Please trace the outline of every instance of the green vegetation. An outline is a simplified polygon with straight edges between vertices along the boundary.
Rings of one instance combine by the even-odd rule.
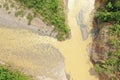
[[[107,51],[108,52],[107,54],[107,58],[103,61],[95,62],[95,69],[97,73],[106,75],[108,77],[106,78],[102,77],[102,79],[100,80],[119,80],[120,78],[120,0],[106,0],[105,3],[105,5],[100,7],[97,11],[96,13],[95,20],[98,21],[98,22],[103,24],[107,23],[108,24],[107,26],[109,26],[109,32],[108,36],[109,34],[108,42],[106,44],[108,47],[104,53]],[[107,27],[105,26],[107,25],[103,25],[102,27]],[[103,56],[105,55],[101,54],[99,54]]]
[[[29,13],[27,16],[28,21],[28,25],[30,25],[32,20],[33,20],[33,15]]]
[[[3,6],[6,10],[9,10],[9,5],[6,3],[4,3]]]
[[[0,5],[0,8],[2,8],[2,5]]]
[[[53,25],[55,26],[55,30],[59,31],[58,32],[58,35],[57,36],[59,40],[61,40],[68,36],[68,32],[69,32],[68,28],[65,22],[66,20],[65,21],[65,16],[63,4],[61,1],[62,0],[16,0],[20,2],[20,4],[27,8],[32,10],[33,11],[35,16],[42,17],[40,18],[49,25]],[[32,18],[29,20],[31,23]]]
[[[18,11],[15,13],[15,15],[16,17],[24,15],[24,11],[22,10]]]
[[[4,9],[9,10],[9,6],[5,6],[7,7]]]
[[[1,66],[0,67],[0,80],[30,80],[32,79],[28,79],[28,77],[24,75],[19,72],[14,70],[14,71],[8,68]]]
[[[114,22],[112,21],[120,22],[120,11],[114,12],[107,12],[99,11],[98,13],[97,11],[96,17],[99,21],[106,22],[111,22],[109,21]]]
[[[15,7],[15,5],[12,1],[10,6],[11,8]]]
[[[3,5],[4,8],[8,6],[7,2],[6,4],[5,2]]]

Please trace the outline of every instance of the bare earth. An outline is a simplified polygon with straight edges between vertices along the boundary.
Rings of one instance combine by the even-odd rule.
[[[19,28],[31,30],[33,32],[38,34],[42,36],[47,36],[54,37],[55,38],[57,34],[57,32],[53,32],[54,26],[49,26],[44,23],[41,19],[37,18],[37,17],[32,20],[31,25],[28,25],[28,19],[26,17],[28,13],[26,13],[31,11],[26,11],[25,14],[27,14],[22,17],[21,16],[15,17],[15,13],[20,10],[18,9],[20,8],[15,9],[17,8],[13,8],[9,7],[9,11],[8,9],[7,11],[6,8],[3,7],[3,4],[8,3],[9,3],[9,6],[11,5],[10,4],[11,3],[7,2],[9,0],[6,0],[7,1],[5,3],[5,0],[1,0],[0,1],[0,5],[2,5],[2,7],[0,9],[0,24],[1,24],[6,27],[13,28]]]
[[[0,46],[3,46],[0,48],[4,48],[0,55],[0,59],[2,59],[2,61],[5,61],[9,63],[13,63],[13,65],[18,66],[25,69],[27,72],[28,70],[30,74],[34,73],[37,71],[38,74],[40,74],[40,71],[38,70],[40,66],[45,64],[39,64],[38,62],[40,61],[38,56],[42,55],[38,53],[35,53],[38,55],[33,55],[36,51],[37,50],[39,53],[44,52],[44,50],[41,46],[40,48],[42,49],[36,48],[36,45],[40,46],[41,42],[42,44],[45,43],[44,45],[45,47],[45,44],[51,44],[55,47],[61,52],[64,57],[65,61],[65,69],[68,74],[70,74],[71,78],[71,80],[98,80],[96,76],[91,74],[90,71],[90,70],[93,66],[90,61],[88,52],[86,50],[89,45],[92,41],[92,40],[91,36],[88,36],[92,27],[92,23],[91,20],[92,16],[91,13],[94,8],[94,4],[95,0],[69,0],[68,3],[68,23],[70,27],[71,31],[71,35],[72,35],[71,39],[61,42],[60,42],[55,39],[45,36],[40,36],[37,34],[30,32],[32,31],[16,29],[11,29],[0,27]],[[82,30],[87,31],[88,34],[82,33],[80,31],[80,27],[84,26],[85,24],[86,30],[84,29]],[[63,75],[62,79],[42,79],[45,80],[65,80],[66,77]],[[11,53],[17,53],[15,52],[20,52],[19,55],[21,55],[21,57],[16,55],[16,56],[9,57],[14,54]],[[27,57],[26,59],[27,55],[31,56],[30,55],[34,56],[33,58],[33,59],[28,59]],[[22,56],[23,55],[21,54],[26,54],[27,51],[30,53],[26,55],[26,57]],[[5,54],[3,53],[7,51],[8,53],[10,50],[11,54],[10,55],[7,53]],[[85,39],[85,41],[83,41],[83,37],[84,35],[86,36]],[[50,48],[49,52],[54,50]],[[22,51],[24,48],[26,52]],[[58,65],[58,63],[55,63],[55,65]],[[22,62],[20,61],[25,60]],[[12,50],[14,52],[11,52]],[[35,57],[37,58],[35,59],[34,59]],[[30,68],[30,70],[27,69]],[[62,72],[64,70],[63,68]],[[80,16],[82,17],[77,17]],[[7,54],[8,56],[5,55]],[[52,65],[52,60],[51,63]],[[54,60],[53,63],[54,65]],[[47,57],[46,58],[47,60]],[[58,59],[59,61],[59,58]]]

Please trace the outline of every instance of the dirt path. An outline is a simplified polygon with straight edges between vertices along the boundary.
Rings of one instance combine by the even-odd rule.
[[[0,46],[5,46],[3,47],[7,49],[8,45],[10,47],[9,51],[10,50],[16,51],[12,49],[14,48],[13,47],[17,48],[16,45],[20,46],[19,45],[20,40],[22,40],[21,46],[22,47],[18,49],[18,51],[22,49],[21,48],[25,48],[27,51],[27,49],[31,50],[29,52],[34,50],[34,46],[33,49],[30,48],[31,44],[35,44],[46,43],[51,44],[57,48],[61,52],[65,59],[65,69],[68,74],[70,74],[71,78],[71,80],[96,80],[98,79],[94,76],[89,73],[91,72],[89,72],[92,67],[92,65],[89,59],[88,53],[87,50],[86,50],[89,43],[93,41],[92,40],[90,36],[89,36],[87,40],[83,41],[82,38],[82,36],[80,30],[80,25],[77,24],[77,20],[76,19],[79,14],[79,11],[84,8],[85,10],[87,5],[87,11],[82,13],[84,14],[84,19],[81,18],[88,28],[90,30],[88,30],[89,32],[92,27],[92,24],[90,14],[91,16],[91,11],[93,10],[94,6],[94,0],[69,0],[68,3],[69,12],[68,13],[68,23],[70,27],[72,34],[70,35],[72,35],[71,39],[67,40],[63,42],[59,42],[56,40],[55,39],[43,36],[40,36],[36,34],[26,30],[13,29],[9,29],[0,27]],[[40,66],[39,64],[34,66],[31,62],[30,66],[22,66],[26,68],[29,67],[30,67],[34,70],[35,67],[39,67]],[[15,58],[16,65],[18,65],[17,61],[18,57],[16,55]],[[25,62],[28,63],[30,62],[25,58]],[[5,56],[7,57],[5,58],[9,58],[8,61],[10,60],[10,57]],[[10,41],[12,43],[7,43]],[[29,71],[32,72],[32,70]],[[3,34],[5,35],[2,35]]]

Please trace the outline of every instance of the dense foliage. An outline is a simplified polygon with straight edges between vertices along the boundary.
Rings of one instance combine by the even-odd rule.
[[[21,74],[17,71],[13,71],[8,69],[8,68],[1,66],[0,67],[0,80],[31,80],[29,79],[25,76]]]
[[[59,34],[58,32],[59,35],[58,38],[61,38],[67,34],[68,34],[68,28],[65,22],[66,21],[65,18],[64,10],[63,3],[59,0],[18,0],[21,4],[28,8],[33,10],[35,16],[38,15],[36,16],[41,16],[39,15],[43,16],[42,19],[46,22],[48,23],[46,24],[53,25],[55,26],[55,30],[58,30]]]
[[[103,8],[103,6],[99,8],[98,9],[96,13],[96,19],[102,22],[112,22],[110,21],[116,22],[120,22],[120,0],[105,0],[105,4]]]
[[[100,7],[97,11],[96,14],[95,19],[101,23],[109,23],[109,39],[107,44],[105,45],[109,45],[109,49],[107,49],[108,51],[107,55],[107,59],[103,62],[99,61],[101,62],[96,62],[95,64],[95,68],[96,72],[100,73],[98,74],[103,74],[107,75],[107,78],[106,79],[102,78],[102,80],[120,80],[120,0],[106,0],[105,3],[105,5]],[[102,26],[105,27],[105,25]]]
[[[97,11],[96,17],[99,21],[106,22],[111,22],[109,21],[114,22],[112,21],[116,22],[120,22],[120,11],[114,12],[105,12],[99,11],[98,13]]]

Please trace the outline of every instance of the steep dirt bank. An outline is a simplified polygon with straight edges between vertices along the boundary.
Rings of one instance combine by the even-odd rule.
[[[94,24],[93,35],[94,33],[93,39],[94,43],[92,45],[93,49],[91,57],[91,59],[94,65],[94,68],[98,74],[99,78],[99,80],[120,80],[120,63],[119,65],[120,59],[120,42],[119,44],[120,40],[120,19],[119,21],[120,17],[119,13],[120,9],[120,5],[119,7],[120,0],[99,0],[102,1],[106,1],[104,2],[99,2],[100,5],[102,5],[98,7],[95,14],[96,15],[95,18],[95,22],[94,20],[95,26]],[[109,8],[108,5],[111,5]],[[108,15],[109,14],[111,15]]]

